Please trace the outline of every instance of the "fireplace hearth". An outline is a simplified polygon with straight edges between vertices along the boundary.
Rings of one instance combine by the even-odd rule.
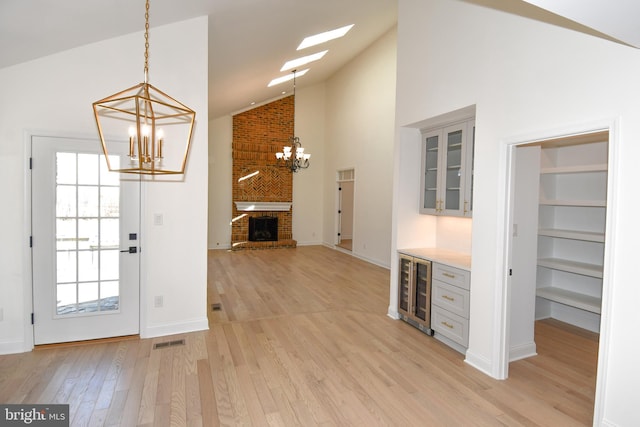
[[[249,217],[249,233],[248,240],[253,242],[270,241],[278,241],[278,218],[275,216],[261,216],[259,217]]]

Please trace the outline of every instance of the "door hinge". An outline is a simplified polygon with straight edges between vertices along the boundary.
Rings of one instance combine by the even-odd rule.
[[[33,168],[33,159],[31,156],[29,159],[29,169],[32,170]]]
[[[509,276],[512,276],[512,269],[509,269]]]
[[[33,246],[33,236],[29,236],[29,247],[32,248]]]
[[[341,236],[341,233],[336,234],[339,236]]]
[[[341,214],[341,210],[338,210],[338,213]]]
[[[31,324],[33,325],[35,324],[34,317],[34,313],[31,313]]]

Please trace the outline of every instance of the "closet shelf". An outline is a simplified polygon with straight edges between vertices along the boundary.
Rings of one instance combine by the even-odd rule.
[[[544,258],[538,259],[537,266],[543,267],[592,277],[599,278],[603,278],[603,267],[598,265],[556,258]]]
[[[561,238],[577,240],[603,243],[605,241],[605,237],[604,233],[582,231],[561,229],[541,228],[538,232],[538,236],[543,236]]]
[[[587,207],[606,207],[606,201],[602,200],[568,200],[558,199],[554,200],[544,199],[540,199],[540,205],[553,206],[564,206]]]
[[[566,174],[577,173],[600,172],[607,172],[608,168],[607,164],[592,164],[590,165],[562,166],[542,168],[540,172],[542,174]]]
[[[556,302],[588,311],[593,313],[600,314],[601,312],[601,298],[594,297],[579,293],[574,292],[559,288],[551,287],[541,287],[536,289],[536,295],[539,297]]]

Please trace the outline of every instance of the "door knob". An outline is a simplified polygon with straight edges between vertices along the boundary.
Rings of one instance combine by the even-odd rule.
[[[130,246],[128,249],[120,250],[121,253],[137,253],[137,247],[135,246]]]

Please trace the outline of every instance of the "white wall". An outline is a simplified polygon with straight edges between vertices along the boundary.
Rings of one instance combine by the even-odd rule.
[[[208,249],[229,249],[231,245],[232,187],[232,127],[233,119],[231,114],[212,120],[209,125],[209,187],[208,205],[209,209],[208,232]]]
[[[499,378],[502,353],[502,289],[505,273],[503,240],[506,224],[506,145],[522,135],[549,134],[555,129],[590,127],[597,123],[617,121],[612,144],[616,157],[609,176],[614,183],[609,205],[608,253],[612,291],[603,301],[603,317],[595,424],[636,425],[640,416],[627,397],[635,392],[632,387],[640,381],[640,367],[634,359],[640,349],[634,327],[640,320],[637,304],[640,299],[633,257],[637,251],[639,198],[630,196],[637,192],[636,160],[640,154],[640,104],[636,101],[640,95],[640,51],[583,34],[460,1],[442,0],[400,0],[398,31],[398,87],[397,108],[398,126],[403,126],[469,105],[476,105],[475,189],[472,240],[470,339],[467,362]],[[422,222],[417,211],[412,214],[405,209],[396,218],[396,245],[403,245],[407,227]],[[409,199],[405,192],[419,177],[396,172],[394,200]],[[401,168],[402,154],[419,156],[415,140],[410,140],[409,146],[396,148]],[[398,144],[405,143],[399,131]]]
[[[301,245],[321,244],[323,232],[322,214],[323,210],[323,175],[326,152],[325,133],[325,85],[321,84],[302,89],[296,89],[295,122],[295,134],[299,137],[303,147],[311,155],[309,168],[295,173],[293,177],[293,220],[292,224],[293,238]]]
[[[396,29],[393,28],[327,81],[326,126],[326,155],[324,173],[324,242],[328,245],[334,245],[337,227],[336,171],[343,169],[355,169],[353,236],[353,255],[389,268],[391,243],[391,213],[395,111],[396,47]]]
[[[30,261],[28,245],[29,230],[26,181],[26,134],[32,130],[47,134],[88,136],[98,138],[91,105],[94,101],[143,81],[142,32],[77,48],[0,70],[0,172],[4,185],[0,186],[0,199],[3,207],[0,211],[0,307],[3,311],[3,318],[0,322],[0,353],[27,351],[32,348],[32,328],[28,321],[31,305]],[[150,63],[150,82],[195,110],[197,123],[184,183],[152,183],[147,185],[143,236],[143,265],[150,266],[143,277],[141,305],[141,335],[146,336],[170,332],[206,328],[206,279],[207,109],[207,18],[203,17],[179,23],[151,29],[153,40]],[[161,229],[148,226],[154,213],[164,213],[164,225]],[[153,295],[164,295],[165,309],[152,309]]]

